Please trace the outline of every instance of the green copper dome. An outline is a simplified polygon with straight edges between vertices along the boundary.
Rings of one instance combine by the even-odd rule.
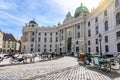
[[[75,17],[79,16],[80,13],[89,13],[89,12],[88,8],[82,5],[82,4],[81,2],[81,6],[78,7],[75,11]]]

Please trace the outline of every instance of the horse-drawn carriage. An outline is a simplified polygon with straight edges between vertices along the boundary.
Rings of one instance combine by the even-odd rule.
[[[120,65],[119,61],[118,61],[116,56],[112,54],[106,54],[102,55],[96,54],[84,54],[84,57],[83,55],[82,60],[85,66],[92,64],[97,67],[101,68],[101,70],[108,72],[110,72],[112,70],[119,70],[120,69]]]

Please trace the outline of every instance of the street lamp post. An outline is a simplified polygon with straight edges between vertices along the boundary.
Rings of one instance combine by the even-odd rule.
[[[100,47],[100,55],[102,55],[102,48],[101,44],[102,38],[101,34],[99,34],[98,39],[99,39]]]

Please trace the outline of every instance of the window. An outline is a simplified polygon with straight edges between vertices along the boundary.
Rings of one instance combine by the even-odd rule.
[[[52,33],[49,34],[52,36]]]
[[[52,52],[52,49],[50,49],[50,52]]]
[[[96,17],[95,20],[95,22],[98,22],[98,17]]]
[[[44,52],[46,52],[46,49],[44,49]]]
[[[48,41],[47,40],[47,38],[44,38],[44,42]]]
[[[41,40],[41,38],[39,38],[38,41],[39,43]]]
[[[96,30],[96,34],[99,34],[99,27],[97,25],[95,29]]]
[[[78,29],[80,29],[80,26],[78,24]]]
[[[91,45],[90,40],[88,41],[88,45]]]
[[[50,42],[52,42],[52,38],[50,38]]]
[[[91,37],[91,30],[88,30],[88,37]]]
[[[88,26],[90,26],[90,22],[88,22]]]
[[[41,35],[41,33],[38,34]]]
[[[63,29],[62,32],[63,34]]]
[[[34,38],[32,38],[32,42],[34,42]]]
[[[46,45],[43,46],[46,47]]]
[[[38,44],[38,47],[40,47],[40,44]]]
[[[52,45],[50,43],[50,48],[52,48]]]
[[[119,25],[120,23],[120,13],[117,13],[116,18],[116,25]]]
[[[116,0],[115,3],[115,7],[118,7],[119,5],[119,0]]]
[[[34,27],[34,25],[31,26]]]
[[[118,43],[117,46],[117,51],[120,52],[120,43]]]
[[[96,39],[96,44],[98,44],[98,39]]]
[[[31,53],[33,50],[33,48],[31,48]]]
[[[80,38],[80,32],[78,32],[78,38]]]
[[[76,45],[80,44],[78,43],[80,42],[76,41]]]
[[[107,45],[105,45],[105,52],[109,52],[109,46]]]
[[[105,21],[104,25],[105,27],[105,31],[109,30],[108,29],[108,21]]]
[[[34,32],[32,32],[32,35],[34,35]]]
[[[107,16],[107,10],[104,11],[104,16]]]
[[[40,52],[40,49],[38,49],[38,52]]]
[[[96,52],[99,52],[99,48],[100,47],[96,46]]]
[[[108,36],[105,36],[105,42],[108,42]]]
[[[58,42],[58,38],[56,36],[56,42]]]
[[[45,33],[45,37],[47,34],[48,33]]]
[[[120,39],[120,32],[119,30],[116,34],[117,39]]]
[[[59,32],[56,32],[56,36],[58,33]]]
[[[33,44],[31,44],[31,47],[33,47]]]
[[[88,47],[88,51],[90,54],[91,50],[91,49],[92,48]]]

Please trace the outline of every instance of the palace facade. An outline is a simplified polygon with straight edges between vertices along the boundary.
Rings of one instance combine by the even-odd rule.
[[[62,24],[58,23],[58,25],[57,26],[49,27],[41,27],[33,20],[26,24],[25,25],[23,28],[22,33],[22,46],[21,48],[22,52],[41,52],[39,53],[46,52],[75,52],[73,53],[80,52],[86,52],[84,53],[93,52],[99,52],[101,51],[103,53],[120,52],[120,0],[102,0],[102,1],[96,9],[93,9],[90,13],[87,7],[86,7],[81,4],[76,10],[74,16],[72,16],[70,12],[67,13],[65,18]]]

